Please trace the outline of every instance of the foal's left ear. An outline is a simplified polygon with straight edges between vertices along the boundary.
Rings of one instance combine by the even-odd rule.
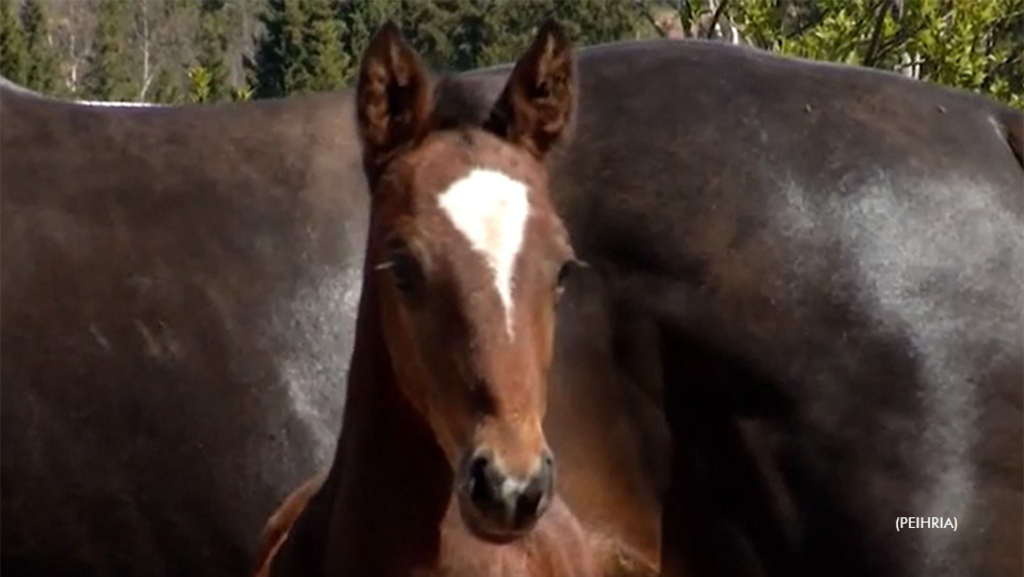
[[[485,124],[485,128],[531,151],[538,159],[542,159],[559,140],[568,133],[576,103],[576,71],[572,44],[564,30],[554,19],[547,19],[540,28],[532,44],[516,64],[505,87]]]
[[[429,75],[416,52],[405,42],[395,24],[388,20],[374,35],[367,48],[360,68],[357,86],[357,115],[359,132],[364,150],[364,164],[371,178],[377,176],[387,162],[398,149],[419,139],[427,126],[431,112],[431,93]]]

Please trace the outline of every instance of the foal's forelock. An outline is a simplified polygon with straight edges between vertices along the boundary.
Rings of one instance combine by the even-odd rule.
[[[454,182],[438,196],[438,202],[443,213],[472,249],[473,253],[482,257],[492,277],[492,284],[499,297],[503,310],[506,333],[510,341],[514,338],[513,308],[514,304],[512,298],[515,264],[524,242],[525,230],[530,211],[527,184],[496,170],[477,167]]]

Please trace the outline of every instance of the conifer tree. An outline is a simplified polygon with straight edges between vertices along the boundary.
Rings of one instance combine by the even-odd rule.
[[[303,66],[306,76],[305,86],[297,87],[298,91],[327,91],[339,88],[344,84],[344,73],[349,61],[341,51],[341,34],[336,8],[332,0],[304,0],[299,4],[303,6],[306,18],[304,55],[306,59]]]
[[[202,66],[198,65],[190,68],[188,72],[190,87],[188,98],[189,102],[200,103],[211,102],[211,75],[209,71]]]
[[[483,0],[452,0],[452,23],[450,27],[452,41],[451,67],[456,70],[466,70],[495,63],[489,58],[489,48],[502,43],[503,15],[500,10],[495,10],[495,2]]]
[[[253,91],[248,85],[240,87],[231,87],[231,100],[235,102],[250,101],[253,96]]]
[[[27,60],[25,85],[34,90],[44,93],[54,93],[58,85],[59,73],[57,54],[48,37],[48,25],[45,12],[39,0],[26,0],[22,7],[21,14],[21,21],[24,32],[25,46],[29,56]]]
[[[495,0],[492,7],[495,34],[481,46],[477,64],[483,66],[512,62],[529,44],[539,25],[545,18],[553,15],[554,9],[551,0],[540,0],[522,3],[505,0]]]
[[[9,80],[25,86],[28,77],[29,57],[22,28],[18,18],[15,5],[13,0],[0,0],[0,73]]]
[[[196,60],[197,64],[190,72],[190,78],[196,74],[200,74],[203,81],[203,102],[217,102],[229,100],[231,95],[225,59],[228,47],[228,38],[226,32],[227,21],[226,0],[203,0],[199,7],[199,15],[195,42],[197,55]],[[193,88],[196,81],[192,78]]]
[[[161,68],[157,74],[153,82],[153,89],[148,100],[152,102],[163,104],[177,104],[185,101],[184,92],[175,74],[171,72],[168,68]]]
[[[256,98],[280,97],[287,94],[327,90],[342,86],[345,61],[341,53],[340,31],[332,0],[269,0],[266,10],[260,18],[265,27],[264,35],[258,40],[255,57],[246,63]]]
[[[564,23],[570,36],[581,46],[631,39],[634,35],[639,23],[639,14],[632,4],[624,0],[552,0],[552,14]]]
[[[405,27],[397,16],[401,13],[400,6],[402,0],[346,0],[340,4],[339,13],[342,35],[342,50],[350,64],[344,71],[344,79],[347,83],[352,80],[357,72],[357,67],[370,39],[380,25],[388,18],[393,18],[405,34]]]
[[[253,59],[246,63],[255,98],[272,98],[286,95],[294,82],[302,55],[302,30],[303,20],[298,0],[269,0],[259,18],[264,27],[263,35],[259,38]]]
[[[392,20],[400,27],[406,40],[418,51],[423,60],[436,70],[449,70],[458,65],[455,61],[461,56],[463,61],[470,60],[471,47],[460,55],[456,47],[460,39],[454,32],[459,20],[460,11],[468,9],[474,4],[474,0],[436,0],[428,3],[418,0],[347,0],[341,4],[340,12],[343,35],[343,51],[352,65],[347,69],[346,79],[350,80],[355,73],[355,69],[373,34],[385,20]]]
[[[126,48],[126,30],[130,7],[129,0],[100,0],[97,11],[97,22],[92,53],[88,61],[88,69],[83,80],[82,96],[88,99],[108,101],[128,101],[133,99],[138,93],[131,70],[131,63]]]

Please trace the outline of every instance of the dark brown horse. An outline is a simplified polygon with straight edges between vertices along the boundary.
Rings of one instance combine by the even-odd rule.
[[[711,575],[1007,575],[1022,571],[1022,302],[1024,247],[1020,114],[978,97],[879,72],[799,61],[712,43],[658,41],[612,45],[581,50],[579,116],[573,141],[551,165],[551,190],[578,254],[594,267],[569,278],[560,312],[545,433],[559,460],[558,491],[585,527],[600,527],[644,552],[663,551],[668,572],[683,564]],[[97,109],[3,90],[0,94],[0,278],[3,312],[0,329],[2,556],[4,574],[219,575],[245,572],[256,548],[254,531],[287,493],[331,460],[351,345],[369,207],[350,92],[235,105],[157,109]],[[507,66],[463,75],[442,100],[457,100],[464,89],[492,102],[507,81]],[[957,517],[958,530],[895,528],[899,516]],[[663,413],[674,434],[673,459],[665,459]]]

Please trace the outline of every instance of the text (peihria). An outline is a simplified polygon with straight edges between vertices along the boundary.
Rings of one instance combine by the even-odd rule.
[[[896,529],[898,532],[902,529],[948,529],[957,530],[957,521],[956,517],[896,517]]]

